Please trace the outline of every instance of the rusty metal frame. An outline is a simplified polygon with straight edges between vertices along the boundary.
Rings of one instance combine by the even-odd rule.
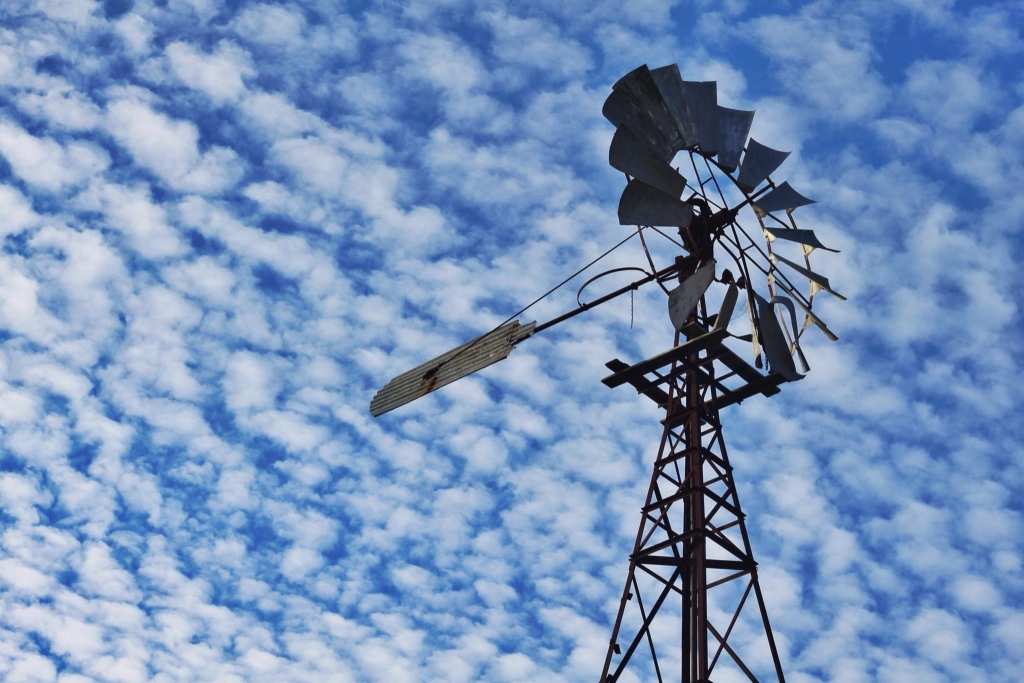
[[[743,514],[738,497],[719,419],[719,384],[715,371],[719,356],[712,346],[673,360],[667,373],[658,368],[647,371],[658,376],[658,383],[667,385],[663,433],[640,523],[619,608],[600,679],[602,683],[616,682],[630,666],[641,644],[646,641],[655,678],[664,682],[663,658],[666,651],[683,654],[682,680],[707,682],[724,655],[752,681],[759,681],[730,639],[752,592],[774,667],[774,680],[785,681],[763,600]],[[708,592],[741,579],[746,584],[723,632],[711,622],[708,612]],[[651,627],[670,595],[677,595],[683,612],[682,643],[662,643]],[[654,600],[645,603],[639,575],[655,580]],[[634,603],[640,626],[627,631],[625,617]],[[729,531],[738,532],[738,539],[725,535]]]
[[[682,332],[676,332],[673,349],[631,366],[617,359],[606,364],[614,373],[602,381],[610,387],[628,384],[664,409],[663,431],[650,482],[601,676],[600,683],[616,683],[627,669],[644,679],[665,680],[664,657],[681,656],[681,681],[709,683],[711,674],[727,660],[752,681],[767,680],[785,681],[780,658],[766,610],[746,526],[722,432],[719,410],[758,393],[774,395],[785,380],[774,372],[764,376],[722,344],[726,335],[715,332],[703,298]],[[767,274],[774,270],[762,247],[734,220],[718,241],[735,260],[745,281],[751,283],[750,263]],[[771,659],[771,671],[758,678],[733,639],[739,622],[759,622]],[[702,175],[691,152],[695,193],[718,211],[727,210],[726,199],[708,157],[702,157],[708,173]],[[732,595],[733,586],[742,586],[721,631],[709,615],[709,595]],[[682,620],[676,625],[679,639],[667,638],[653,627],[667,604],[679,604]],[[645,640],[650,654],[648,669],[639,660],[638,649]],[[747,202],[774,187],[771,179],[759,193],[742,190]],[[730,390],[723,382],[738,379],[744,383]],[[764,257],[768,268],[763,268],[755,256]],[[712,184],[718,197],[708,197]],[[749,303],[752,289],[746,288]]]

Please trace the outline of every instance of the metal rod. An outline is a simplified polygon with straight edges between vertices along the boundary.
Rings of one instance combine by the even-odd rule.
[[[640,287],[668,274],[672,273],[677,268],[673,265],[597,299],[595,301],[583,304],[579,307],[571,311],[539,325],[534,328],[534,334],[551,327],[610,300],[629,292],[634,291]]]

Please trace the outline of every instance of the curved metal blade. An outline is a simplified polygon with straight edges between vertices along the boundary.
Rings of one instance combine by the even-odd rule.
[[[709,157],[716,155],[719,146],[718,129],[717,81],[697,82],[682,81],[682,87],[690,106],[690,110],[697,132],[699,152],[703,155]]]
[[[737,181],[748,193],[759,185],[787,159],[791,152],[782,152],[768,147],[751,138],[747,143],[746,152],[740,167],[740,171]]]
[[[536,323],[532,322],[522,325],[516,320],[502,326],[394,378],[375,394],[370,405],[370,413],[375,417],[406,404],[424,395],[506,358],[517,344],[531,335]]]
[[[627,87],[640,103],[666,139],[673,150],[677,151],[685,147],[682,135],[676,126],[664,100],[650,71],[646,64],[627,74],[616,83],[614,88]]]
[[[818,291],[824,290],[842,300],[846,300],[846,297],[834,291],[831,287],[827,278],[774,253],[769,257],[774,264],[783,263],[808,279],[811,284],[811,291],[812,295]]]
[[[634,179],[628,183],[622,194],[618,208],[618,214],[621,225],[653,226],[664,227],[688,227],[693,215],[693,207],[639,180]]]
[[[764,195],[753,201],[754,206],[762,212],[767,213],[783,210],[790,210],[802,206],[816,203],[816,201],[803,196],[791,187],[787,181],[783,183]]]
[[[789,351],[789,347],[775,314],[773,305],[755,293],[754,296],[756,300],[760,325],[761,338],[765,352],[771,371],[779,374],[790,382],[803,378],[796,370],[793,359]]]
[[[770,273],[768,277],[770,286],[774,285],[788,294],[798,307],[800,307],[805,313],[805,320],[803,325],[801,331],[809,327],[812,323],[819,327],[826,336],[832,341],[837,341],[838,337],[811,311],[793,291],[781,282],[777,282],[774,278],[774,274]]]
[[[629,130],[640,140],[654,151],[662,161],[669,163],[673,158],[676,152],[656,124],[630,89],[625,87],[620,87],[613,90],[605,102],[601,113],[617,127],[624,126]]]
[[[687,97],[683,90],[681,77],[676,63],[651,70],[651,75],[661,94],[663,100],[681,135],[684,148],[691,148],[698,144],[698,134]]]
[[[802,244],[805,256],[815,249],[821,249],[839,254],[839,250],[829,248],[821,244],[812,230],[777,227],[773,226],[764,228],[766,238],[770,243],[777,239],[781,239]]]
[[[752,124],[755,112],[731,109],[718,105],[718,163],[728,172],[734,171],[737,167]]]
[[[625,127],[621,126],[615,132],[609,150],[609,163],[613,168],[638,179],[676,198],[680,197],[686,186],[686,179],[664,161]]]
[[[714,279],[716,262],[712,259],[705,265],[700,268],[669,293],[668,308],[669,316],[675,329],[681,332],[686,324],[688,318]]]

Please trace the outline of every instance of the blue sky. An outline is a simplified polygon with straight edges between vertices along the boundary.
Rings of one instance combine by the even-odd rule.
[[[757,110],[752,136],[791,155],[780,173],[819,204],[799,210],[800,222],[842,253],[822,255],[815,264],[850,301],[823,300],[821,313],[841,341],[807,334],[810,376],[771,399],[753,399],[725,413],[726,433],[770,614],[790,681],[1018,681],[1024,655],[1020,272],[1024,174],[1024,113],[1019,4],[907,0],[836,2],[485,2],[418,0],[406,3],[9,0],[0,9],[0,668],[4,681],[593,681],[598,677],[660,428],[651,402],[599,384],[608,359],[639,360],[668,348],[672,332],[660,290],[637,294],[632,329],[628,301],[618,301],[523,343],[507,361],[377,420],[367,414],[371,394],[391,377],[489,329],[627,234],[614,217],[623,179],[606,164],[612,128],[599,114],[611,84],[636,65],[677,63],[688,80],[717,80],[722,105]],[[538,321],[569,309],[574,295],[566,289],[535,308]],[[633,243],[609,257],[611,266],[644,265]],[[664,243],[654,253],[665,264],[674,254]]]

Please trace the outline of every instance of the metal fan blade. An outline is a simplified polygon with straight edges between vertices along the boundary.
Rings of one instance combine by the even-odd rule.
[[[649,69],[645,64],[626,75],[615,84],[614,88],[627,87],[640,103],[666,139],[673,150],[677,151],[685,147],[682,135],[678,129],[655,82]]]
[[[719,145],[718,130],[717,81],[697,82],[682,81],[682,87],[690,105],[690,109],[697,131],[699,150],[702,155],[709,157],[713,156],[717,153]]]
[[[821,244],[812,230],[777,227],[765,227],[765,234],[767,241],[772,242],[776,239],[781,239],[801,244],[805,255],[816,249],[839,253],[839,250],[829,248]]]
[[[726,108],[718,105],[718,163],[728,172],[734,171],[739,164],[740,157],[752,124],[755,112],[738,110]]]
[[[824,324],[818,316],[811,312],[811,309],[804,305],[804,303],[792,290],[781,283],[775,281],[774,275],[769,272],[768,277],[769,287],[777,287],[790,296],[797,305],[803,310],[806,315],[804,319],[804,326],[801,330],[806,330],[812,323],[819,328],[830,341],[839,341],[839,337]]]
[[[681,331],[686,324],[688,318],[714,279],[716,262],[712,259],[687,278],[669,294],[668,305],[669,316],[676,330]]]
[[[738,289],[735,283],[731,282],[721,305],[717,318],[713,327],[713,331],[721,330],[726,331],[731,320],[738,296]]]
[[[620,87],[613,90],[607,99],[602,110],[602,114],[617,127],[623,126],[629,130],[640,140],[654,151],[661,160],[667,163],[672,160],[676,152],[656,124],[630,89],[625,87]]]
[[[747,143],[746,151],[741,164],[737,183],[749,193],[759,185],[784,162],[791,153],[778,151],[763,145],[752,138]]]
[[[698,133],[687,96],[683,90],[681,77],[677,65],[673,64],[667,66],[654,69],[650,71],[651,75],[661,94],[662,98],[682,137],[684,148],[691,148],[699,143]]]
[[[535,326],[535,321],[522,325],[516,320],[502,326],[394,378],[375,394],[370,405],[371,416],[378,416],[408,403],[424,395],[506,358],[517,344],[530,336]]]
[[[815,203],[817,201],[802,196],[790,186],[788,182],[783,183],[761,197],[753,201],[754,206],[763,213],[769,213],[777,211],[794,209],[798,207]]]
[[[618,214],[621,225],[653,226],[664,227],[688,227],[694,213],[691,205],[683,202],[639,180],[634,179],[628,183],[622,194],[618,208]]]
[[[789,345],[786,340],[774,311],[773,305],[755,293],[762,343],[771,371],[777,373],[789,381],[800,380],[803,376],[797,373],[793,359],[789,351]]]
[[[609,162],[613,168],[638,179],[670,195],[674,198],[679,198],[686,186],[686,179],[631,133],[625,126],[617,128],[609,150]]]
[[[771,253],[770,258],[774,264],[783,263],[808,279],[811,283],[811,289],[812,295],[820,290],[824,290],[842,300],[846,300],[846,298],[832,289],[827,278],[774,253]]]

